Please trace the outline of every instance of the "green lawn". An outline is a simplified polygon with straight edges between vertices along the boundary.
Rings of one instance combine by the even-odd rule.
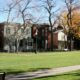
[[[23,72],[36,70],[41,69],[53,68],[65,66],[78,65],[80,64],[80,53],[79,51],[75,51],[73,52],[48,52],[35,54],[33,53],[23,53],[25,54],[20,53],[16,54],[17,53],[9,53],[11,54],[5,53],[0,53],[0,72],[4,72],[3,71],[7,73],[16,73],[14,74],[18,73]]]
[[[34,79],[31,80],[80,80],[80,70],[78,71],[76,71],[63,74],[52,76],[40,78]]]

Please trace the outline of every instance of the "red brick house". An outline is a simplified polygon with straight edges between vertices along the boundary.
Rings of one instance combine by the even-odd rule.
[[[51,48],[51,31],[49,29],[49,25],[47,24],[37,25],[39,24],[34,24],[32,27],[32,37],[34,42],[33,42],[34,44],[34,48],[36,48],[36,43],[37,45],[37,47],[40,51],[40,49],[46,50],[50,50]],[[53,48],[56,49],[64,49],[65,47],[65,42],[67,41],[67,37],[62,30],[62,28],[56,28],[56,29],[53,33]],[[37,32],[37,44],[36,42],[36,30]],[[65,35],[66,37],[66,39],[62,39],[64,38]]]

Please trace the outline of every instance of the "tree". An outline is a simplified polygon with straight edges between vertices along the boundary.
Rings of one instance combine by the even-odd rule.
[[[56,22],[55,17],[56,19],[56,12],[60,9],[55,10],[56,4],[54,0],[43,0],[45,1],[41,1],[43,2],[43,6],[47,12],[48,14],[48,18],[47,16],[50,27],[51,35],[51,51],[53,51],[54,44],[53,41],[53,31],[54,25]]]
[[[62,23],[61,21],[62,25],[64,25],[65,28],[68,36],[68,46],[69,50],[72,50],[73,48],[73,41],[74,37],[79,38],[80,31],[79,33],[80,30],[79,29],[80,23],[79,25],[80,21],[80,13],[78,7],[74,5],[74,8],[73,5],[71,2],[66,2],[66,0],[65,1],[65,2],[67,6],[68,11],[61,12],[63,13],[61,15],[62,19],[61,17]]]
[[[29,4],[30,4],[32,0],[24,0],[26,1],[23,0],[22,1],[18,3],[17,8],[18,6],[18,13],[17,11],[18,15],[17,13],[18,17],[21,17],[22,21],[22,25],[20,29],[22,30],[21,35],[19,37],[17,34],[16,38],[17,36],[17,40],[16,43],[17,41],[16,45],[17,43],[16,49],[17,47],[17,53],[18,51],[18,50],[20,42],[20,38],[23,37],[24,39],[25,32],[27,25],[27,21],[32,20],[30,18],[31,14],[29,14]],[[25,6],[22,6],[23,5]]]
[[[72,26],[70,26],[72,30],[73,36],[77,38],[80,38],[79,34],[80,34],[79,30],[80,32],[79,26],[80,28],[80,13],[79,9],[75,8],[77,9],[73,9],[72,12]],[[67,22],[67,12],[62,12],[61,18],[62,16],[61,20],[62,20],[61,24],[65,27],[63,28],[66,28]],[[67,28],[69,28],[68,25]],[[68,29],[67,32],[68,34]]]
[[[6,20],[6,24],[5,25],[6,25],[6,30],[8,30],[9,26],[13,23],[14,20],[16,19],[18,19],[18,16],[19,14],[17,14],[17,11],[19,11],[18,13],[21,13],[22,15],[21,16],[23,18],[23,23],[22,26],[20,25],[18,26],[18,25],[17,26],[15,25],[16,23],[14,23],[14,27],[16,27],[15,31],[14,31],[14,34],[11,35],[11,34],[6,34],[7,36],[5,36],[7,38],[5,39],[8,45],[8,44],[10,49],[7,51],[10,52],[11,49],[11,42],[13,42],[13,39],[18,40],[16,41],[16,50],[18,52],[18,48],[19,48],[19,42],[20,42],[20,39],[22,37],[22,34],[20,36],[19,31],[22,29],[23,26],[24,26],[24,29],[26,28],[27,25],[26,25],[26,20],[24,20],[25,16],[24,16],[24,12],[26,12],[26,10],[28,5],[31,1],[30,0],[26,0],[26,3],[24,9],[23,9],[23,6],[22,7],[20,7],[21,5],[20,3],[23,3],[24,2],[25,3],[25,0],[10,0],[9,3],[7,3],[6,7],[1,11],[7,13],[7,20]],[[22,11],[20,12],[20,10]],[[14,16],[12,16],[13,14]],[[17,7],[20,7],[20,8]],[[20,8],[22,8],[20,9]],[[19,9],[17,10],[17,9]],[[22,9],[22,10],[21,9]],[[22,12],[22,13],[21,12]],[[16,14],[15,14],[16,13]]]
[[[5,24],[6,26],[6,31],[8,31],[10,24],[11,26],[10,21],[12,24],[12,20],[9,19],[14,17],[11,16],[11,15],[14,9],[21,0],[19,0],[15,2],[13,1],[15,0],[10,0],[9,4],[8,2],[5,8],[4,7],[3,12],[7,13],[7,19]],[[5,36],[6,40],[5,38],[5,43],[6,41],[9,47],[8,53],[9,52],[11,51],[11,41],[12,43],[14,38],[13,35],[7,33],[6,35],[8,36]]]
[[[72,49],[73,44],[72,46],[73,43],[72,42],[73,37],[72,30],[71,26],[72,28],[72,8],[74,0],[65,0],[65,1],[67,8],[68,13],[67,14],[67,24],[69,29],[68,36],[68,47],[71,52]]]

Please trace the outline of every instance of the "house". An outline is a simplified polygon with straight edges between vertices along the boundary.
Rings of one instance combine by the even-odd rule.
[[[32,26],[32,35],[34,47],[35,49],[37,45],[37,49],[39,50],[43,50],[41,49],[46,50],[50,50],[51,48],[51,43],[52,45],[51,40],[51,32],[49,28],[50,28],[48,24],[42,24],[38,25],[40,24],[36,24]],[[63,32],[63,28],[60,26],[57,27],[59,28],[55,28],[53,32],[53,49],[57,49],[62,50],[66,48],[67,44],[67,35]],[[37,31],[37,36],[36,34]]]
[[[57,38],[54,42],[54,43],[57,47],[58,50],[65,50],[63,49],[67,48],[67,35],[62,31],[64,30],[58,30],[54,32],[54,39],[56,37]]]
[[[51,40],[51,33],[50,28],[48,24],[27,24],[27,26],[24,31],[23,29],[24,29],[22,25],[17,23],[9,23],[7,26],[7,23],[0,23],[0,51],[13,51],[11,52],[19,50],[17,51],[31,51],[36,49],[40,51],[45,50],[51,50],[51,43],[52,45]],[[53,49],[59,50],[63,50],[67,48],[67,36],[64,32],[63,28],[60,26],[58,26],[54,28],[53,31]],[[75,39],[74,44],[76,46],[79,44],[75,44],[75,40],[76,41]]]
[[[2,22],[4,23],[0,23],[0,34],[1,32],[0,37],[0,45],[1,43],[0,50],[3,51],[11,51],[15,49],[15,41],[16,39],[14,33],[15,35],[16,29],[17,28],[18,28],[20,24],[17,23],[13,24],[15,23],[10,23]]]
[[[48,37],[49,25],[47,24],[33,24],[32,28],[32,32],[33,44],[33,48],[35,49],[37,45],[37,49],[40,50],[45,50],[49,48],[48,43]]]
[[[21,51],[22,51],[30,49],[32,49],[32,46],[29,44],[32,44],[31,35],[31,27],[28,27],[32,25],[28,25],[24,31],[23,30],[23,26],[21,24],[17,23],[10,23],[2,22],[4,23],[0,23],[0,51],[11,51],[9,52],[18,51],[16,50]]]
[[[32,25],[31,24],[27,24],[27,26],[25,30],[24,31],[23,33],[22,31],[23,34],[21,39],[20,42],[19,50],[22,51],[29,51],[33,50],[33,41],[31,32],[32,30]]]

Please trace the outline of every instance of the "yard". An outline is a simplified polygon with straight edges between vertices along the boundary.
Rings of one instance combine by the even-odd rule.
[[[54,68],[61,67],[65,66],[78,65],[80,64],[80,54],[79,54],[80,52],[78,51],[73,51],[75,52],[71,51],[73,52],[45,52],[36,54],[32,53],[22,53],[24,54],[20,53],[16,54],[17,53],[9,53],[11,54],[7,53],[0,53],[0,72],[6,72],[8,74],[14,73],[15,74],[23,72],[32,71],[42,69]]]

